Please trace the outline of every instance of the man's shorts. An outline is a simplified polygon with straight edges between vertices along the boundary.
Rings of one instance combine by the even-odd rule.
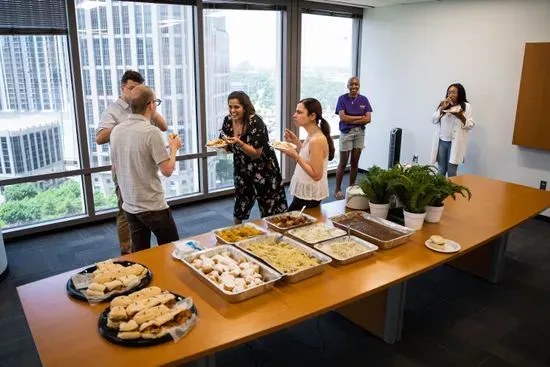
[[[353,127],[349,132],[345,133],[340,132],[339,147],[340,151],[350,151],[353,149],[364,149],[365,130],[360,127]]]

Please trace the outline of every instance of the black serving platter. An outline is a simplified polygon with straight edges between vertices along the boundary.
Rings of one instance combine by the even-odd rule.
[[[115,297],[128,294],[136,291],[141,289],[145,287],[149,284],[152,279],[152,273],[150,269],[141,264],[139,264],[148,269],[146,276],[142,278],[140,282],[136,287],[126,290],[123,292],[114,294],[101,302],[103,302],[111,300]],[[71,278],[68,279],[66,286],[66,290],[68,295],[77,299],[84,301],[88,301],[82,290],[77,290],[75,287]],[[97,266],[92,266],[78,273],[79,274],[85,274],[92,273],[97,270]],[[119,264],[126,267],[137,263],[130,261],[114,261],[114,263]]]
[[[101,315],[100,315],[98,323],[98,327],[100,335],[110,342],[116,344],[129,347],[140,347],[151,346],[160,344],[168,342],[173,340],[171,335],[167,334],[159,338],[155,339],[121,339],[117,337],[119,331],[107,327],[108,315],[110,311],[110,307],[107,307]],[[173,293],[176,297],[176,302],[182,301],[186,297]],[[193,304],[191,311],[193,314],[197,315],[197,310],[195,305]]]

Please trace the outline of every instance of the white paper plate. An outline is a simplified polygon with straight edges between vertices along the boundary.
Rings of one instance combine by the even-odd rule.
[[[445,244],[444,246],[434,245],[430,239],[429,239],[425,241],[425,243],[426,247],[437,252],[446,253],[452,253],[460,251],[461,247],[457,242],[447,239],[445,240]]]
[[[443,111],[443,112],[448,113],[456,113],[461,111],[461,106],[459,105],[455,105]]]
[[[219,139],[212,139],[207,142],[206,147],[215,150],[224,150],[225,146],[226,148],[228,144],[226,143],[222,145],[220,145],[212,146],[208,144],[214,141]]]
[[[206,147],[208,150],[217,152],[219,154],[226,154],[230,153],[226,151],[225,148],[227,145],[219,147],[206,146]]]
[[[284,150],[284,148],[282,148],[280,144],[282,143],[287,144],[294,149],[298,148],[297,147],[295,144],[288,142],[286,142],[276,141],[275,140],[269,143],[273,148],[282,151],[280,150]]]

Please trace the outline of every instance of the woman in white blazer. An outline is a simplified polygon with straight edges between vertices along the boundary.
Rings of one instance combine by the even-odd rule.
[[[466,153],[468,137],[468,133],[475,125],[472,116],[471,105],[467,101],[465,89],[460,83],[454,83],[447,88],[446,99],[441,102],[432,117],[432,121],[437,127],[432,141],[431,164],[437,163],[440,175],[456,176],[459,163],[463,163]]]

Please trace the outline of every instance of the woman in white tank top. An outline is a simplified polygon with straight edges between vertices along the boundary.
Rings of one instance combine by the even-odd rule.
[[[296,145],[298,149],[283,149],[283,153],[297,161],[296,168],[290,184],[290,192],[294,197],[289,210],[300,210],[304,205],[309,208],[319,206],[322,199],[328,197],[328,188],[327,173],[328,161],[334,158],[334,144],[330,134],[330,127],[328,123],[322,116],[322,108],[320,102],[313,98],[307,98],[300,101],[293,116],[295,125],[302,127],[307,131],[307,137],[302,144],[297,136],[291,131],[286,128],[284,134],[285,140]]]

